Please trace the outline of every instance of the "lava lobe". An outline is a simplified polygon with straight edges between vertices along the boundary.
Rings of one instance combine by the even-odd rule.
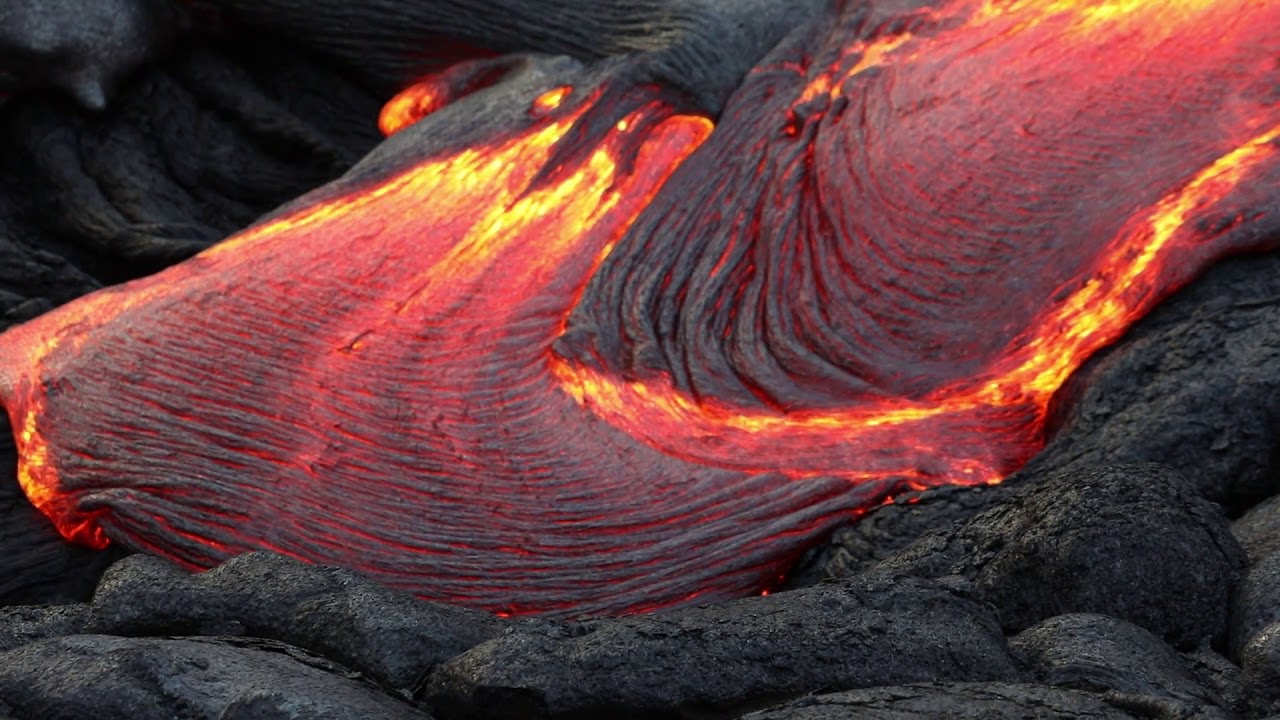
[[[409,90],[383,113],[389,140],[344,179],[297,201],[196,258],[154,276],[91,295],[0,336],[0,393],[18,436],[22,487],[68,538],[100,547],[113,541],[201,568],[254,548],[350,567],[424,597],[510,613],[577,614],[635,611],[767,590],[813,537],[905,487],[999,481],[1039,449],[1048,399],[1080,363],[1223,254],[1271,248],[1280,236],[1280,4],[1238,0],[952,0],[920,11],[885,3],[834,3],[755,66],[712,127],[677,91],[564,61],[531,79],[490,89],[450,89],[477,76],[456,69]]]

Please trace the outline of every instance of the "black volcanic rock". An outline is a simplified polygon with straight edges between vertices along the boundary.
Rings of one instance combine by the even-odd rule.
[[[1244,579],[1236,589],[1232,610],[1230,640],[1231,654],[1238,657],[1245,647],[1265,628],[1280,620],[1280,551],[1257,559],[1250,567]]]
[[[993,486],[943,486],[905,494],[894,498],[893,502],[874,508],[854,523],[837,528],[828,542],[817,547],[800,564],[788,581],[790,588],[806,587],[821,580],[849,577],[871,569],[881,562],[895,555],[928,532],[943,530],[967,521],[975,515],[1001,501],[1015,490],[1008,482]]]
[[[88,619],[88,606],[81,604],[71,604],[54,606],[22,606],[0,607],[0,653],[43,639],[85,633],[84,629]]]
[[[437,667],[424,687],[424,700],[441,715],[484,718],[641,717],[739,711],[810,692],[930,680],[982,681],[1020,679],[1009,657],[1000,630],[988,609],[936,583],[917,579],[887,580],[856,579],[843,583],[663,613],[575,623],[532,623],[511,628],[507,633]]]
[[[871,572],[890,577],[958,577],[971,584],[976,596],[996,606],[1004,630],[1015,633],[1056,615],[1079,612],[1099,613],[1131,621],[1182,647],[1194,647],[1207,638],[1218,641],[1226,638],[1228,595],[1244,564],[1244,556],[1220,509],[1200,496],[1193,485],[1170,468],[1151,464],[1082,471],[1060,471],[1028,484],[1002,502],[953,530],[931,533]]]
[[[187,24],[179,4],[163,0],[9,0],[3,7],[3,21],[0,25],[0,68],[10,74],[18,87],[54,86],[66,92],[91,111],[104,109],[109,96],[123,78],[168,48]]]
[[[1103,465],[1152,461],[1169,465],[1191,479],[1205,496],[1237,512],[1275,493],[1278,458],[1275,428],[1280,426],[1280,314],[1280,253],[1229,258],[1210,269],[1204,276],[1161,304],[1134,326],[1121,341],[1097,355],[1073,375],[1055,397],[1054,439],[1013,480],[1055,470],[1082,470]]]
[[[27,319],[102,284],[112,284],[154,272],[206,248],[281,204],[341,174],[379,142],[376,119],[383,100],[331,67],[275,38],[265,39],[246,33],[229,40],[206,36],[194,37],[160,63],[142,68],[120,87],[107,113],[87,114],[42,93],[18,93],[0,112],[0,312],[28,303],[14,319]]]
[[[1245,550],[1252,562],[1256,562],[1280,550],[1280,494],[1253,507],[1232,524],[1232,532]]]
[[[845,720],[852,717],[861,720],[1073,720],[1132,720],[1162,716],[1142,707],[1126,712],[1125,704],[1085,692],[1023,684],[987,683],[937,683],[882,687],[816,695],[743,716],[743,720]]]
[[[108,570],[94,597],[86,632],[120,635],[244,635],[276,639],[306,649],[368,675],[391,689],[406,690],[419,681],[433,666],[499,634],[504,622],[487,613],[422,601],[406,593],[387,589],[347,570],[310,565],[265,552],[241,555],[208,572],[191,575],[155,557],[134,556],[121,561]]]
[[[1241,653],[1241,659],[1246,695],[1252,718],[1276,714],[1280,714],[1280,623],[1272,623],[1253,635]]]
[[[279,720],[344,720],[348,718],[423,720],[428,716],[359,680],[339,666],[271,641],[224,641],[208,639],[131,639],[92,635],[81,635],[40,641],[0,655],[0,698],[19,716],[49,720],[95,718],[129,718],[133,720],[184,718]]]
[[[1225,717],[1241,708],[1232,708],[1228,700],[1201,684],[1187,660],[1150,632],[1125,621],[1094,614],[1072,614],[1050,619],[1021,633],[1010,641],[1010,650],[1041,683],[1058,687],[1167,700],[1200,717]]]
[[[295,37],[315,51],[360,73],[370,86],[402,86],[421,76],[433,51],[471,45],[507,53],[526,52],[594,60],[631,54],[638,59],[639,80],[669,85],[688,95],[700,110],[716,116],[747,70],[782,38],[824,4],[819,0],[636,0],[610,3],[597,0],[423,0],[407,3],[402,0],[367,0],[356,5],[345,0],[218,0],[216,4],[242,23]],[[433,43],[441,34],[454,43]]]
[[[1194,651],[1183,653],[1182,656],[1187,666],[1200,685],[1222,701],[1221,706],[1235,716],[1243,715],[1246,705],[1241,668],[1211,648],[1203,647]]]

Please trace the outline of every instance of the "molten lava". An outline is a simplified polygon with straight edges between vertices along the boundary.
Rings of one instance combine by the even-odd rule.
[[[1280,232],[1280,5],[1246,0],[955,0],[906,15],[844,2],[792,35],[749,75],[717,123],[686,113],[671,90],[578,77],[521,94],[522,111],[471,129],[466,144],[441,145],[436,133],[492,102],[501,73],[479,64],[427,79],[387,105],[380,121],[389,143],[353,173],[188,262],[149,278],[94,294],[0,336],[0,395],[15,425],[23,489],[67,537],[99,547],[113,540],[199,568],[254,548],[350,567],[423,596],[506,612],[576,614],[640,610],[764,591],[816,535],[905,487],[998,481],[1039,450],[1048,400],[1076,366],[1223,254],[1272,247]]]

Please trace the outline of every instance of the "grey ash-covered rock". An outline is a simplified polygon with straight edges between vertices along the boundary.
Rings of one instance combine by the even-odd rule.
[[[1256,559],[1252,562],[1243,581],[1236,587],[1231,621],[1230,646],[1233,654],[1239,654],[1252,639],[1269,626],[1280,621],[1280,553],[1271,553]]]
[[[1254,507],[1232,523],[1232,532],[1245,550],[1251,563],[1256,563],[1280,550],[1280,495],[1276,495]]]
[[[1280,622],[1267,625],[1250,636],[1248,642],[1241,651],[1241,661],[1246,694],[1252,715],[1258,717],[1280,714]]]
[[[1246,576],[1236,589],[1231,630],[1231,650],[1239,654],[1250,641],[1272,623],[1280,622],[1280,503],[1274,498],[1255,507],[1233,524],[1233,531],[1247,551],[1249,558],[1249,566]]]

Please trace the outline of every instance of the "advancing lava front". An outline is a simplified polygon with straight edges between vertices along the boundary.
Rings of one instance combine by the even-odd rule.
[[[765,591],[816,536],[903,488],[999,481],[1040,449],[1047,403],[1073,369],[1223,254],[1261,249],[1280,229],[1280,3],[1257,0],[955,0],[895,15],[883,3],[838,3],[793,32],[749,73],[717,119],[703,116],[675,90],[567,61],[529,81],[450,93],[462,71],[426,79],[389,104],[381,120],[389,140],[350,174],[191,260],[153,276],[91,295],[0,336],[0,395],[15,427],[23,489],[69,539],[101,547],[112,541],[200,568],[255,548],[352,568],[424,597],[510,613],[579,614],[634,611]],[[474,127],[462,139],[441,133],[467,118]]]

